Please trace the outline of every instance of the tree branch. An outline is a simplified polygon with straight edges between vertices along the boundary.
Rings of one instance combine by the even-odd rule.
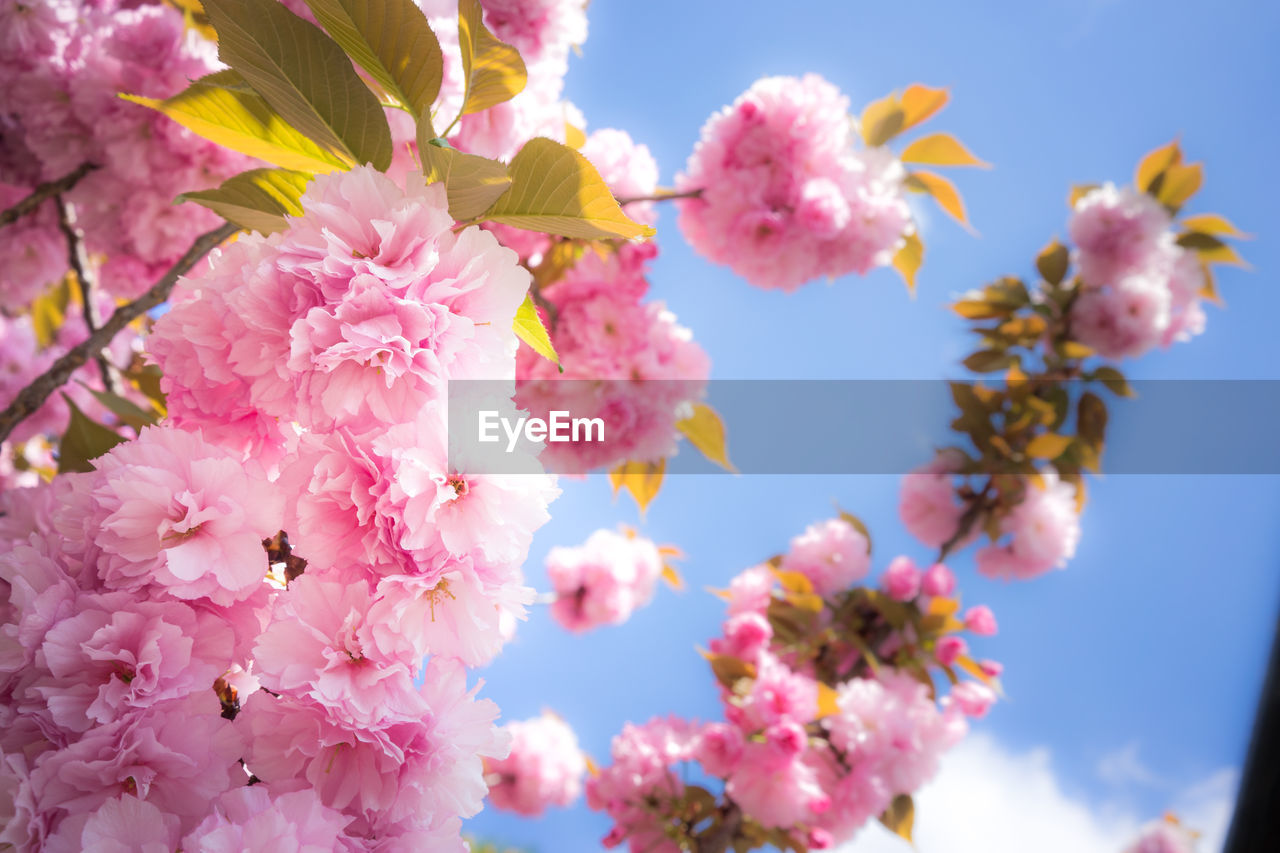
[[[703,189],[699,188],[692,190],[681,192],[664,190],[660,190],[651,195],[620,198],[616,199],[619,206],[642,202],[654,202],[698,198],[702,195]]]
[[[743,820],[743,815],[740,807],[734,802],[727,800],[726,804],[722,809],[722,816],[720,822],[715,826],[714,830],[698,841],[696,848],[696,853],[726,853],[730,848]]]
[[[90,335],[94,334],[100,326],[96,306],[93,300],[95,285],[90,259],[84,243],[83,233],[77,226],[74,206],[60,194],[55,197],[58,214],[59,226],[67,241],[69,265],[74,274],[82,304],[84,318]],[[116,391],[112,368],[103,351],[99,350],[94,356],[99,368],[105,390],[109,392]]]
[[[0,441],[5,440],[22,420],[33,413],[60,387],[67,382],[73,372],[87,362],[93,352],[100,351],[122,330],[130,323],[167,299],[178,279],[187,272],[212,249],[241,229],[230,222],[225,224],[198,237],[184,255],[144,294],[134,301],[119,307],[105,323],[85,340],[61,357],[44,373],[24,388],[0,414]]]
[[[987,499],[992,487],[992,482],[989,478],[982,491],[974,496],[959,521],[956,532],[941,546],[937,562],[943,562],[954,548],[968,535],[977,519],[986,508]]]
[[[11,207],[0,212],[0,228],[15,222],[23,216],[35,210],[45,201],[70,190],[85,176],[99,167],[95,164],[85,162],[62,178],[38,185],[30,194]]]

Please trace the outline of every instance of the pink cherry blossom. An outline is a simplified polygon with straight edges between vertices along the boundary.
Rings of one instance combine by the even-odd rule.
[[[490,784],[490,797],[495,807],[530,816],[542,814],[549,806],[568,806],[581,794],[586,763],[576,737],[567,724],[557,716],[544,712],[540,717],[512,723],[504,727],[511,737],[510,753],[506,758],[486,761],[486,774],[495,778]]]
[[[286,850],[296,853],[326,853],[338,848],[335,842],[352,819],[324,805],[313,790],[305,789],[274,794],[264,784],[230,790],[214,803],[210,814],[182,840],[183,849],[205,853],[265,853],[269,851]]]
[[[989,577],[1025,579],[1039,575],[1056,568],[1062,568],[1073,555],[1080,536],[1080,525],[1075,503],[1075,487],[1059,480],[1055,471],[1048,470],[1042,473],[1043,486],[1029,482],[1023,500],[1001,520],[1001,531],[1010,537],[1004,544],[989,545],[979,550],[976,556],[979,572]]]
[[[865,576],[871,563],[868,539],[851,524],[843,519],[831,519],[808,527],[803,534],[791,540],[790,549],[783,558],[781,569],[798,572],[810,579],[817,594],[825,597],[843,591]]]
[[[911,559],[905,556],[898,556],[891,561],[882,578],[881,585],[892,598],[901,601],[910,601],[917,597],[920,593],[923,574]]]
[[[1087,193],[1076,202],[1068,224],[1068,232],[1077,249],[1077,261],[1086,284],[1095,288],[1116,283],[1122,278],[1139,270],[1157,248],[1160,235],[1170,224],[1170,216],[1152,196],[1129,189],[1119,189],[1108,183]]]
[[[567,629],[580,632],[606,624],[622,624],[636,608],[646,605],[651,599],[663,567],[662,558],[653,542],[640,536],[603,529],[594,532],[583,545],[571,548],[560,546],[551,549],[546,560],[547,573],[557,596],[551,607],[552,615]]]

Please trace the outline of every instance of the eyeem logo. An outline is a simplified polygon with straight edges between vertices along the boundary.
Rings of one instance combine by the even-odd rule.
[[[482,443],[498,443],[502,439],[498,429],[507,436],[507,453],[513,452],[522,434],[527,441],[534,442],[604,442],[604,421],[600,418],[571,418],[568,411],[552,410],[549,414],[549,419],[520,417],[513,422],[496,410],[481,410],[478,414],[478,441]]]

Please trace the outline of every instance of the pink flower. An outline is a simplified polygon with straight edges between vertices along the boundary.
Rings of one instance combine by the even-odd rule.
[[[944,666],[951,666],[962,656],[968,652],[968,646],[964,639],[955,635],[949,635],[939,639],[935,651],[935,655],[939,663]]]
[[[254,646],[255,673],[262,685],[274,692],[306,697],[324,706],[333,717],[353,726],[375,725],[385,717],[400,718],[423,712],[422,700],[414,689],[411,668],[404,663],[382,659],[372,640],[370,615],[371,593],[365,581],[344,582],[308,573],[290,583],[289,589],[277,596],[270,623]]]
[[[967,717],[978,718],[984,717],[997,698],[995,691],[985,684],[975,681],[964,681],[952,687],[948,697]]]
[[[177,816],[164,813],[152,803],[131,795],[125,795],[107,800],[93,812],[81,815],[73,815],[64,821],[45,849],[52,851],[92,850],[107,853],[170,853],[180,847],[180,821]]]
[[[899,515],[906,529],[923,544],[932,548],[940,547],[957,533],[965,507],[957,500],[953,486],[953,474],[959,461],[955,454],[941,453],[929,463],[905,475],[902,480],[899,504]]]
[[[662,558],[653,542],[642,537],[602,529],[594,532],[583,545],[571,548],[559,546],[549,550],[546,564],[548,575],[557,596],[551,607],[552,615],[567,629],[580,632],[605,624],[620,624],[626,621],[634,610],[650,602],[662,570]]]
[[[138,709],[212,689],[213,681],[232,664],[234,638],[229,628],[215,617],[197,612],[179,601],[137,601],[124,592],[84,596],[77,600],[74,614],[56,624],[45,634],[39,655],[45,671],[29,689],[43,698],[55,723],[72,732],[84,732],[96,724],[110,723]]]
[[[1127,188],[1122,190],[1108,183],[1091,191],[1077,201],[1068,223],[1068,232],[1077,249],[1077,259],[1085,284],[1096,288],[1117,283],[1120,279],[1139,270],[1156,248],[1160,236],[1171,224],[1170,216],[1153,197]]]
[[[740,573],[732,579],[727,595],[728,605],[728,612],[731,616],[751,611],[763,614],[768,606],[773,589],[777,582],[769,564],[761,564]]]
[[[245,758],[248,769],[271,786],[312,786],[326,806],[357,818],[351,829],[360,833],[387,822],[398,823],[411,817],[424,821],[476,814],[486,793],[481,758],[506,755],[507,739],[492,725],[498,709],[490,700],[474,700],[475,689],[467,690],[464,670],[454,663],[433,658],[427,667],[420,697],[426,707],[407,714],[387,714],[375,725],[353,726],[331,716],[323,706],[306,700],[255,692],[242,707],[244,729],[251,736]]]
[[[818,684],[810,677],[793,671],[771,654],[763,653],[757,665],[757,673],[748,693],[741,697],[740,705],[729,708],[731,720],[747,733],[752,733],[779,722],[795,722],[803,725],[813,720],[818,712]]]
[[[1102,289],[1088,287],[1082,291],[1071,309],[1072,329],[1076,338],[1106,358],[1115,359],[1138,356],[1161,343],[1171,322],[1171,296],[1162,271],[1154,271],[1150,274],[1142,273],[1127,276]]]
[[[766,731],[763,742],[750,741],[745,745],[742,757],[727,780],[725,791],[755,821],[767,827],[789,827],[806,824],[831,807],[831,798],[825,790],[834,775],[818,755],[808,750],[808,739],[802,726],[794,722],[784,722],[773,725]]]
[[[1074,487],[1059,480],[1055,471],[1049,470],[1042,473],[1043,486],[1028,483],[1022,502],[1001,520],[1001,531],[1011,537],[1007,544],[985,546],[976,555],[979,572],[989,577],[1027,579],[1056,568],[1063,568],[1073,555],[1080,536],[1079,518],[1076,512]]]
[[[1195,835],[1174,820],[1166,819],[1162,821],[1149,823],[1143,829],[1138,839],[1122,853],[1195,853]]]
[[[811,581],[818,596],[828,597],[847,589],[867,574],[870,561],[869,544],[865,536],[844,519],[832,519],[808,527],[803,534],[792,539],[788,553],[784,556],[781,567],[785,571],[794,571],[804,575]]]
[[[511,750],[507,758],[486,761],[486,775],[498,777],[490,786],[490,797],[495,807],[530,816],[540,815],[551,805],[568,806],[581,794],[586,762],[573,732],[565,722],[555,715],[545,713],[540,717],[512,723],[504,727],[511,736]]]
[[[943,563],[936,563],[926,570],[921,581],[921,589],[922,593],[929,596],[946,597],[951,595],[956,587],[956,580],[954,575]]]
[[[909,557],[899,556],[892,560],[881,580],[881,584],[885,591],[894,599],[900,601],[910,601],[920,594],[921,583],[923,574]]]
[[[98,572],[109,587],[134,590],[153,582],[179,598],[204,598],[223,606],[248,597],[263,581],[267,566],[261,541],[279,531],[283,501],[256,464],[206,441],[199,432],[188,432],[171,427],[145,427],[137,440],[120,445],[98,460],[93,489],[94,512],[83,533],[99,552]]]
[[[586,787],[588,805],[593,809],[606,811],[616,824],[604,841],[605,847],[615,847],[626,839],[634,851],[645,850],[657,853],[675,853],[679,849],[664,832],[666,810],[684,794],[685,787],[680,774],[673,770],[674,766],[694,759],[698,751],[700,728],[677,718],[656,718],[640,726],[628,723],[612,741],[611,752],[613,763],[588,780]]]
[[[351,819],[324,805],[313,790],[305,789],[275,794],[264,785],[236,788],[222,795],[213,806],[212,811],[182,842],[183,849],[205,853],[266,853],[278,850],[289,850],[298,853],[325,853],[339,848],[336,839],[342,838],[344,829]]]
[[[723,625],[724,637],[712,641],[712,651],[743,660],[754,661],[765,651],[773,635],[773,631],[768,619],[762,614],[751,610],[730,617]]]
[[[913,226],[902,194],[903,167],[890,154],[881,150],[853,151],[848,100],[823,78],[810,74],[802,78],[774,77],[758,80],[744,95],[709,119],[683,173],[676,178],[680,191],[701,191],[697,197],[681,201],[680,226],[687,240],[711,261],[726,264],[756,286],[791,290],[818,276],[834,277],[888,264],[905,233]]]
[[[745,741],[742,732],[738,727],[723,723],[710,723],[703,729],[696,756],[705,771],[711,775],[726,778],[731,775],[741,757]]]
[[[994,636],[998,630],[996,619],[990,608],[984,604],[970,608],[965,614],[964,619],[965,627],[975,634],[982,636]]]

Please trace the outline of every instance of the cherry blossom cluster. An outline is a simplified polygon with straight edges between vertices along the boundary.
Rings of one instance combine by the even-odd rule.
[[[1082,286],[1071,311],[1072,332],[1077,339],[1105,358],[1116,360],[1140,356],[1153,348],[1187,340],[1203,331],[1206,319],[1200,300],[1206,276],[1196,252],[1177,244],[1173,218],[1167,208],[1148,193],[1106,184],[1083,195],[1075,204],[1067,225]]]
[[[1195,853],[1197,833],[1180,823],[1177,818],[1167,814],[1162,820],[1150,822],[1143,828],[1138,838],[1122,852],[1124,853]]]
[[[673,456],[679,435],[676,426],[690,402],[700,398],[711,368],[708,356],[661,301],[646,301],[648,266],[659,250],[653,241],[639,244],[624,243],[601,252],[569,242],[553,243],[537,234],[531,262],[543,304],[541,312],[560,360],[559,367],[524,346],[519,352],[517,404],[540,417],[555,409],[572,411],[577,417],[599,417],[610,426],[604,441],[573,441],[546,445],[541,458],[548,470],[576,475],[630,461],[652,462]],[[592,133],[581,149],[619,198],[647,198],[655,192],[658,168],[646,146],[636,144],[624,131],[605,129]],[[626,205],[628,215],[648,225],[657,220],[651,201]],[[557,266],[557,254],[568,256],[564,268]],[[503,229],[499,236],[506,240],[513,229]]]
[[[551,615],[565,628],[574,632],[584,632],[603,625],[618,625],[626,621],[636,609],[650,603],[664,569],[662,548],[631,530],[617,531],[602,529],[593,532],[582,545],[574,547],[557,546],[548,551],[546,569],[555,597],[551,604]]]
[[[20,850],[102,849],[103,840],[189,849],[268,849],[270,838],[351,850],[462,850],[460,818],[479,812],[487,790],[482,759],[505,757],[510,736],[496,728],[497,706],[476,698],[465,669],[493,658],[533,597],[520,572],[530,541],[557,490],[549,477],[472,476],[449,459],[443,412],[444,383],[453,378],[514,379],[516,345],[511,323],[530,276],[492,235],[475,227],[455,230],[442,187],[412,180],[404,187],[370,168],[317,177],[303,197],[304,213],[273,236],[243,235],[180,285],[171,309],[157,322],[147,343],[163,370],[171,418],[95,460],[95,468],[10,497],[3,520],[8,546],[0,560],[3,785],[16,805],[0,837]]]
[[[695,196],[681,201],[680,228],[691,245],[708,259],[726,265],[756,286],[790,291],[817,277],[832,278],[888,265],[914,226],[904,195],[905,169],[889,150],[882,147],[855,149],[848,99],[823,78],[810,73],[801,78],[771,77],[759,80],[740,97],[709,119],[683,173],[677,178],[677,190]]]
[[[0,6],[0,86],[7,93],[0,117],[0,207],[5,207],[43,181],[59,179],[87,163],[97,166],[64,196],[73,207],[91,258],[101,262],[98,281],[112,296],[135,297],[182,254],[197,235],[219,224],[218,217],[202,207],[172,203],[180,193],[212,186],[251,165],[250,159],[200,138],[159,114],[117,97],[121,91],[159,99],[174,95],[192,80],[219,69],[215,45],[185,25],[182,12],[171,3],[69,0],[35,3],[6,0]],[[67,271],[68,252],[52,200],[32,215],[0,232],[0,298],[8,305],[24,305]]]
[[[510,751],[507,757],[498,759],[488,758],[485,762],[490,801],[497,808],[528,816],[539,816],[550,806],[569,806],[581,795],[587,768],[586,759],[571,728],[555,714],[544,712],[541,716],[508,724],[501,728],[510,736]]]
[[[604,844],[648,851],[751,849],[767,845],[800,850],[829,848],[852,837],[867,821],[880,816],[888,822],[898,799],[908,797],[935,774],[939,756],[966,735],[969,717],[983,716],[997,697],[1000,664],[972,659],[965,634],[994,635],[996,619],[987,607],[973,607],[960,617],[954,577],[942,563],[921,570],[907,556],[892,560],[876,589],[851,585],[866,575],[870,564],[868,538],[851,517],[843,517],[814,525],[792,541],[789,552],[735,577],[726,593],[728,617],[706,653],[720,686],[725,721],[702,724],[671,718],[626,727],[612,744],[613,763],[587,782],[588,804],[609,814],[616,824]],[[692,784],[680,764],[698,763],[703,784]],[[950,689],[941,697],[939,681]]]

